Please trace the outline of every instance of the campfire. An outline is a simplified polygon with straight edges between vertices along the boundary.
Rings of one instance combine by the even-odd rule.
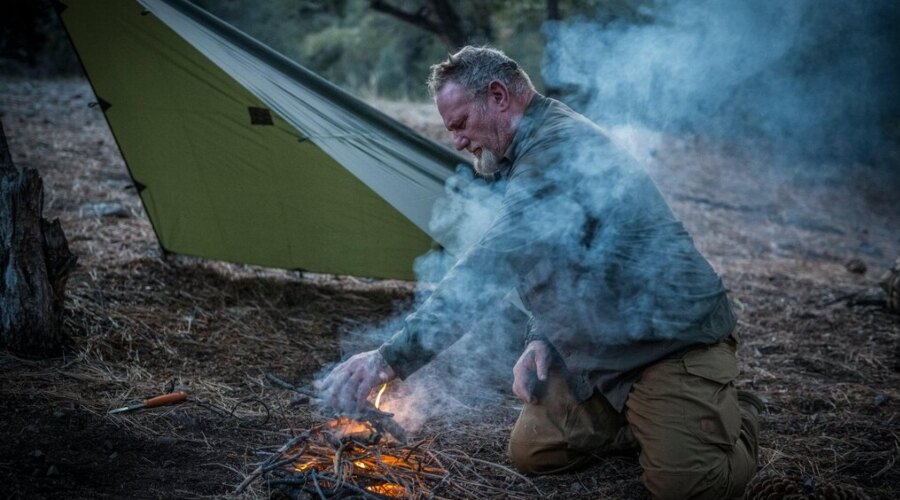
[[[420,498],[433,496],[429,488],[447,478],[447,472],[434,454],[426,451],[425,440],[407,448],[405,432],[393,419],[392,414],[381,411],[382,397],[387,387],[385,383],[374,398],[374,408],[355,418],[340,416],[325,423],[302,432],[286,443],[263,463],[238,488],[238,493],[261,474],[273,490],[291,497],[306,496],[321,498],[340,498],[346,496],[377,498],[384,497]]]
[[[409,444],[404,430],[382,406],[386,383],[372,399],[374,407],[355,417],[339,416],[325,423],[300,432],[262,462],[237,488],[235,493],[239,493],[258,478],[263,478],[275,498],[433,498],[438,496],[481,497],[489,494],[522,499],[523,489],[540,493],[528,479],[505,466],[478,459],[459,452],[435,449],[433,437]],[[277,385],[306,395],[303,391],[271,375],[266,377]]]

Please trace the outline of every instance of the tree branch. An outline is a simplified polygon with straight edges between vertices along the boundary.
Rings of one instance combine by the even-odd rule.
[[[430,16],[431,10],[426,6],[414,13],[403,10],[387,2],[380,0],[370,0],[370,7],[374,10],[391,16],[436,35],[449,49],[456,49],[465,44],[466,39],[462,27],[462,21],[451,5],[445,0],[431,0],[427,2],[433,9],[437,16],[437,21]]]
[[[380,0],[371,0],[370,7],[374,10],[389,15],[420,28],[440,36],[444,34],[440,27],[437,24],[427,17],[427,10],[421,9],[415,13],[408,12]]]

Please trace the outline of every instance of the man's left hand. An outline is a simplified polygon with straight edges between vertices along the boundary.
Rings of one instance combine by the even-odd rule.
[[[525,350],[518,360],[513,369],[514,378],[513,389],[514,394],[522,401],[531,404],[539,403],[536,388],[539,382],[546,381],[552,360],[552,352],[548,343],[542,340],[534,340],[527,345]]]
[[[367,399],[373,388],[396,378],[395,372],[386,362],[378,350],[373,350],[354,355],[333,369],[321,384],[319,388],[323,400],[339,413],[350,415],[357,415],[367,408],[370,404]]]

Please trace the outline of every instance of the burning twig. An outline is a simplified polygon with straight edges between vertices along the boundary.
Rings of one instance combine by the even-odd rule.
[[[401,444],[405,445],[407,441],[407,437],[405,431],[393,418],[393,414],[379,410],[375,408],[371,408],[362,412],[356,419],[371,423],[374,428],[381,434],[389,434]]]

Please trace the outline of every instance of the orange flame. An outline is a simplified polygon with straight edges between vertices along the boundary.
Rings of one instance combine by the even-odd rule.
[[[388,384],[384,383],[381,387],[376,396],[375,400],[374,405],[376,409],[380,409],[381,398],[386,389]]]
[[[347,417],[339,417],[328,422],[329,427],[334,430],[334,433],[339,437],[345,437],[356,436],[365,441],[376,434],[375,429],[367,422],[354,420]]]
[[[295,466],[295,470],[298,472],[303,472],[315,466],[316,466],[320,465],[319,461],[314,459],[302,464],[300,464]]]
[[[365,487],[367,490],[377,494],[392,497],[402,497],[406,495],[406,489],[401,485],[393,483],[382,483],[380,484],[373,485]]]

